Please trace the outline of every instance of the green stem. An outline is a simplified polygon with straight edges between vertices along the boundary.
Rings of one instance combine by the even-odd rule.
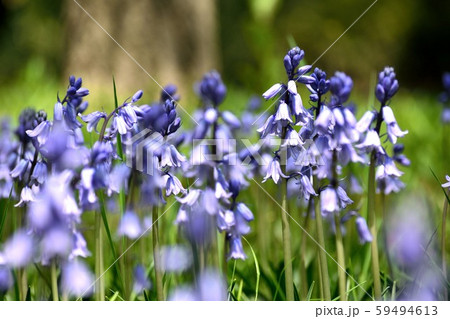
[[[161,267],[160,249],[159,244],[158,213],[158,206],[154,204],[152,211],[152,218],[153,222],[152,231],[153,255],[154,259],[155,277],[157,296],[158,301],[163,301],[164,299],[163,287]]]
[[[323,297],[325,301],[330,301],[331,299],[330,287],[328,271],[327,258],[325,250],[325,242],[323,228],[323,222],[320,207],[319,198],[318,196],[315,205],[315,216],[317,232],[317,239],[319,246],[319,259],[321,275],[322,283]]]
[[[313,201],[312,196],[308,202],[306,215],[303,226],[304,230],[301,235],[300,258],[300,274],[301,278],[300,287],[300,300],[306,300],[308,292],[308,284],[306,268],[306,263],[305,259],[306,253],[306,248],[307,236],[306,232],[308,229],[311,212]]]
[[[284,257],[285,275],[285,279],[286,299],[289,301],[294,301],[293,273],[292,268],[291,238],[289,224],[289,220],[287,214],[287,180],[283,181],[284,185],[282,192],[282,210],[281,214],[282,218],[282,225],[283,243]]]
[[[376,300],[381,300],[381,284],[379,266],[379,261],[377,239],[376,215],[375,210],[375,152],[374,150],[371,155],[370,165],[369,169],[368,188],[368,198],[367,205],[369,228],[371,232],[373,239],[371,243],[372,269],[373,274],[374,290],[374,295]]]
[[[103,249],[102,242],[103,244],[102,235],[102,227],[101,229],[102,217],[99,212],[95,212],[95,248],[96,252],[95,259],[95,275],[97,280],[95,288],[96,296],[97,301],[104,301],[105,299],[104,283],[103,270]]]
[[[381,201],[383,217],[383,238],[384,248],[388,265],[388,267],[389,275],[392,281],[394,281],[394,277],[392,260],[390,255],[387,237],[388,232],[387,227],[387,222],[388,220],[386,208],[386,195],[384,194],[384,190],[382,190],[381,195]]]
[[[338,214],[334,214],[334,218],[336,231],[336,246],[338,266],[338,277],[339,285],[340,301],[347,301],[346,286],[345,258],[343,241],[341,229],[340,220]]]
[[[52,293],[53,301],[59,301],[58,289],[57,276],[57,269],[56,262],[54,259],[51,264],[51,277]]]
[[[445,199],[442,217],[441,243],[442,263],[442,270],[445,280],[447,280],[447,275],[446,254],[446,230],[447,216],[449,203],[446,197]],[[444,300],[447,301],[448,299],[448,290],[446,285],[444,288]],[[447,193],[450,193],[448,190]]]

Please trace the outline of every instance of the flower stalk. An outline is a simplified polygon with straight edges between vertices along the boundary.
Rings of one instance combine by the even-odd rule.
[[[158,217],[159,219],[158,212],[158,206],[154,204],[152,211],[152,222],[153,220],[152,233],[153,255],[154,259],[155,277],[157,296],[157,301],[163,301],[164,299],[163,286],[162,277],[161,258],[160,253],[159,234]]]
[[[292,266],[291,238],[289,223],[289,220],[287,214],[287,180],[283,181],[282,195],[282,210],[281,214],[282,218],[282,223],[283,245],[284,255],[285,275],[285,279],[286,299],[289,301],[294,301],[293,273]]]

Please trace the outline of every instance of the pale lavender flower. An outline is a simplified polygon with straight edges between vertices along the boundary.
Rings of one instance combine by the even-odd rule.
[[[361,216],[357,216],[355,220],[355,223],[358,234],[360,241],[361,244],[364,244],[368,242],[371,242],[373,239],[372,235],[368,227],[366,220]]]
[[[241,237],[230,235],[228,239],[229,241],[229,251],[227,256],[228,260],[231,259],[240,259],[245,260],[247,257],[244,251],[242,244]]]
[[[170,273],[180,273],[189,269],[192,264],[192,253],[189,248],[184,246],[178,245],[172,246],[166,246],[161,249],[161,258],[162,262],[161,266],[163,271]]]
[[[231,128],[234,129],[238,129],[241,127],[241,123],[239,119],[232,113],[228,111],[225,111],[221,113],[222,118],[227,125]]]
[[[77,257],[81,257],[86,258],[90,256],[91,254],[87,247],[87,243],[85,239],[81,233],[77,231],[74,231],[73,236],[73,246],[72,251],[69,257],[69,261]]]
[[[36,181],[39,184],[43,184],[47,177],[48,169],[46,164],[42,161],[38,161],[35,165],[35,166],[32,173],[31,178],[32,181]]]
[[[34,241],[32,237],[23,230],[17,230],[12,236],[4,245],[3,251],[2,253],[5,264],[10,267],[15,268],[22,268],[26,266],[32,262],[34,255],[35,251],[34,246]]]
[[[283,84],[282,84],[279,83],[275,84],[271,87],[264,93],[262,94],[263,98],[267,100],[273,98],[279,94],[285,88],[283,85]]]
[[[320,196],[321,209],[323,215],[328,215],[329,213],[333,213],[338,212],[345,208],[353,202],[347,195],[345,191],[342,187],[338,186],[336,189],[332,187],[327,187],[321,191]]]
[[[88,296],[92,294],[94,285],[95,278],[89,269],[82,261],[78,260],[74,260],[65,264],[62,269],[61,282],[61,290],[66,294],[70,296],[77,297]]]
[[[398,137],[402,137],[408,133],[408,131],[402,131],[398,125],[392,110],[389,106],[385,106],[382,108],[383,118],[386,123],[388,136],[392,144],[396,143]]]
[[[30,166],[31,165],[29,160],[25,159],[21,159],[17,164],[10,174],[13,179],[19,178],[17,179],[21,180],[23,179],[23,178]]]
[[[98,133],[97,128],[97,126],[100,120],[102,119],[106,119],[107,115],[103,112],[96,111],[85,116],[81,115],[81,119],[86,123],[87,123],[87,130],[88,132],[92,132],[93,130]]]
[[[136,294],[142,294],[145,289],[147,290],[151,288],[151,283],[147,275],[145,268],[141,265],[136,265],[133,272],[134,277],[133,290]]]
[[[361,118],[357,123],[356,125],[356,129],[359,133],[363,133],[367,131],[368,130],[375,119],[376,117],[376,113],[373,111],[368,111],[364,113],[364,114]]]
[[[12,274],[10,269],[0,263],[0,295],[5,293],[13,286],[14,282]]]
[[[40,242],[40,246],[41,260],[43,264],[49,264],[51,259],[58,257],[65,259],[70,255],[72,249],[73,243],[73,239],[71,231],[66,227],[60,225],[53,227],[44,233]]]
[[[22,190],[20,196],[20,201],[15,205],[13,206],[17,207],[21,207],[25,204],[29,202],[32,202],[36,200],[35,195],[35,191],[33,191],[31,187],[25,186]],[[33,189],[35,189],[34,186]]]
[[[289,177],[283,173],[280,165],[279,158],[275,157],[271,162],[268,167],[266,173],[266,174],[263,180],[263,183],[267,181],[270,177],[274,182],[276,185],[280,179],[280,177],[287,178]]]
[[[446,175],[446,177],[447,183],[442,184],[443,189],[444,188],[449,188],[450,190],[450,176],[448,175]]]
[[[181,183],[177,177],[168,173],[163,175],[163,178],[165,182],[166,186],[166,196],[175,195],[177,195],[181,193],[185,194],[187,190],[183,187]]]
[[[198,293],[200,300],[205,301],[225,301],[227,297],[227,288],[226,283],[224,279],[220,273],[214,270],[207,269],[200,274],[197,285]]]
[[[29,137],[34,138],[36,138],[37,141],[39,146],[41,146],[45,144],[47,140],[48,139],[52,124],[50,121],[43,121],[37,126],[32,130],[27,130],[26,133]]]
[[[134,212],[128,211],[122,217],[119,224],[118,230],[117,232],[119,236],[126,236],[131,239],[135,239],[139,237],[142,233],[142,227],[139,218]]]

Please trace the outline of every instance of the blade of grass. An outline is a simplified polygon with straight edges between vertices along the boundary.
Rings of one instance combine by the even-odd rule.
[[[103,192],[99,192],[99,196],[100,208],[101,215],[107,236],[112,255],[113,255],[114,260],[117,260],[117,256],[114,244],[108,222],[106,214],[105,203],[104,195]],[[119,266],[116,262],[113,267],[113,271],[115,276],[119,280],[121,291],[123,292],[124,287],[124,283],[119,269]]]
[[[315,281],[312,281],[311,285],[309,289],[306,297],[306,301],[310,301],[311,299],[312,294],[315,286]]]
[[[9,196],[1,210],[2,212],[2,216],[0,222],[0,240],[1,238],[1,237],[6,218],[11,202],[13,188],[11,188],[9,195]]]
[[[244,236],[242,237],[249,246],[251,250],[251,254],[252,253],[255,265],[256,273],[256,279],[255,296],[255,301],[259,300],[258,299],[258,295],[260,279],[260,272],[259,263],[255,253],[251,245],[245,237]]]

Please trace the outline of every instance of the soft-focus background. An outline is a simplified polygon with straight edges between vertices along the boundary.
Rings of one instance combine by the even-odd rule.
[[[193,112],[198,103],[192,88],[207,70],[218,69],[229,89],[224,107],[239,113],[243,110],[252,94],[260,94],[273,84],[285,80],[282,58],[290,47],[298,45],[306,52],[306,63],[314,63],[371,4],[374,0],[327,0],[317,1],[295,0],[76,0],[0,0],[0,116],[10,116],[13,122],[24,107],[52,110],[58,92],[64,92],[69,74],[83,77],[84,86],[90,89],[89,101],[92,108],[109,110],[113,108],[112,75],[116,79],[119,99],[124,100],[139,89],[145,90],[144,101],[149,102],[158,96],[160,88],[155,81],[162,85],[174,82],[183,94],[180,103],[188,112]],[[389,215],[412,198],[424,202],[424,209],[434,227],[438,226],[444,198],[442,190],[431,172],[432,169],[443,183],[445,174],[450,174],[449,155],[450,128],[443,125],[441,119],[442,106],[438,102],[442,73],[450,70],[448,44],[450,40],[450,1],[404,0],[380,0],[315,63],[331,76],[337,70],[347,72],[354,80],[354,90],[350,99],[358,105],[358,115],[375,106],[373,92],[377,73],[386,65],[394,66],[401,88],[392,103],[400,127],[410,132],[402,141],[406,147],[405,153],[412,162],[402,179],[408,185],[403,192],[389,197]],[[191,126],[189,117],[181,112],[185,125]],[[305,90],[302,99],[308,100]],[[368,175],[365,169],[361,177]]]

